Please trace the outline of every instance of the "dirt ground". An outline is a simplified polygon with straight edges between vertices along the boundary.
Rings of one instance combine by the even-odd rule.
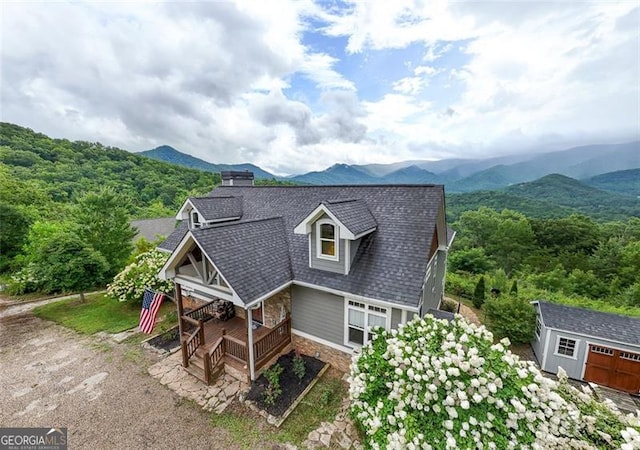
[[[0,427],[68,427],[69,448],[130,449],[161,448],[208,448],[231,449],[238,448],[231,440],[227,431],[210,425],[209,416],[194,404],[181,399],[148,375],[145,369],[159,357],[144,353],[139,346],[120,344],[90,336],[83,336],[47,321],[36,318],[28,311],[0,318],[0,397],[2,404],[0,411]]]

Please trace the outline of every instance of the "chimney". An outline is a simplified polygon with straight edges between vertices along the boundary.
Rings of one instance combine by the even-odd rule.
[[[222,182],[222,186],[254,186],[254,174],[250,171],[246,170],[244,171],[221,171]]]

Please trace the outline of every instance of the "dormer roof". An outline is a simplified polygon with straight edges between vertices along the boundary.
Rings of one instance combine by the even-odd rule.
[[[324,200],[299,223],[295,228],[294,232],[297,234],[308,234],[311,230],[311,226],[321,217],[325,214],[335,221],[339,228],[340,232],[340,238],[343,239],[355,240],[376,230],[377,224],[376,220],[367,206],[365,202],[361,199],[337,199],[335,200]]]
[[[224,197],[189,197],[185,202],[177,214],[176,219],[181,220],[186,218],[189,210],[194,209],[199,215],[202,221],[207,222],[217,222],[229,220],[239,220],[243,215],[243,202],[241,196],[228,196]]]

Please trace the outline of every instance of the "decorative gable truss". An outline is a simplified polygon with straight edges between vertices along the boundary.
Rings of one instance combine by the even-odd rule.
[[[205,257],[203,257],[201,250],[196,245],[192,250],[188,252],[181,262],[177,264],[176,273],[186,276],[195,277],[206,285],[213,286],[224,289],[229,289],[229,287],[220,273],[214,268],[212,263]]]
[[[162,279],[170,279],[182,285],[183,290],[203,296],[211,296],[230,301],[238,305],[244,304],[228,281],[198,244],[194,238],[191,231],[187,231],[178,247],[159,272],[158,277]]]

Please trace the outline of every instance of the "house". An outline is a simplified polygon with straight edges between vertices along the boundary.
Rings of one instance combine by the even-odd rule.
[[[443,295],[447,252],[454,233],[447,232],[443,186],[430,185],[338,186],[253,186],[253,176],[246,172],[222,172],[223,184],[204,197],[193,197],[186,200],[175,218],[182,222],[159,248],[172,253],[158,276],[175,281],[180,327],[183,337],[183,365],[209,383],[217,370],[222,370],[254,379],[261,368],[289,344],[347,370],[351,353],[370,340],[369,327],[380,326],[390,330],[431,308],[438,309]]]
[[[532,344],[535,355],[542,370],[556,374],[561,366],[570,378],[591,382],[635,394],[640,393],[640,319],[540,301],[532,302],[537,312],[535,335]]]

